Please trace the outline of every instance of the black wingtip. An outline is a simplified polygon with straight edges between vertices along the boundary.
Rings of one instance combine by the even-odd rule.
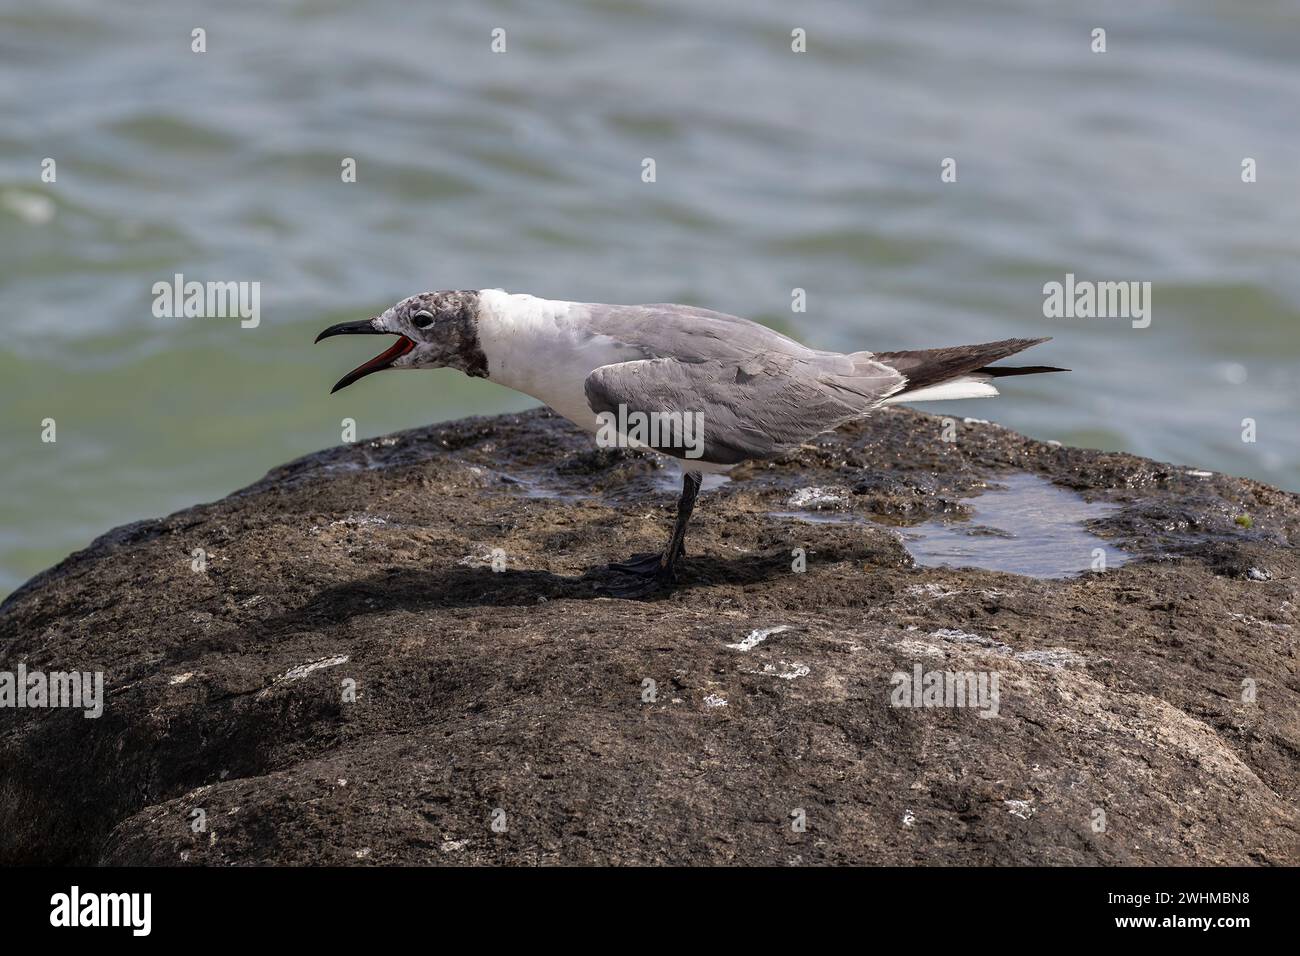
[[[1022,375],[1056,372],[1067,372],[1072,370],[1058,367],[1038,366],[1023,367],[997,366],[987,366],[975,370],[975,374],[984,374],[995,378]]]

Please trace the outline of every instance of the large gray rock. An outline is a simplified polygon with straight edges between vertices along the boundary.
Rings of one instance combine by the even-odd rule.
[[[677,491],[670,475],[640,454],[597,450],[549,412],[461,421],[310,455],[221,501],[118,529],[25,585],[0,608],[0,670],[104,670],[107,700],[98,720],[67,710],[0,710],[0,862],[147,863],[1274,863],[1300,863],[1296,776],[1300,739],[1295,648],[1300,500],[1262,484],[1116,455],[1042,444],[990,425],[968,424],[945,443],[940,418],[894,409],[805,450],[797,461],[748,468],[700,500],[682,589],[656,601],[603,597],[604,562],[661,545]],[[1135,558],[1123,567],[1052,581],[981,570],[916,568],[893,527],[963,510],[970,494],[1017,470],[1120,506],[1091,529]],[[891,675],[924,671],[970,671],[1000,678],[997,717],[969,708],[895,708]],[[838,521],[806,521],[783,513],[830,499],[809,489],[838,487]],[[806,573],[792,571],[794,548],[806,552]],[[194,548],[206,551],[206,571],[192,570]]]

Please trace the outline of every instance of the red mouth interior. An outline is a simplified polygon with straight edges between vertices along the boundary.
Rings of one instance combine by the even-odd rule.
[[[338,382],[331,391],[331,394],[353,383],[359,379],[369,374],[389,367],[400,357],[414,349],[416,345],[414,341],[404,336],[399,335],[398,339],[389,348],[379,355],[351,371]]]
[[[357,377],[389,367],[396,359],[414,349],[416,343],[407,337],[399,335],[398,339],[387,349],[379,355],[353,370],[348,377]]]

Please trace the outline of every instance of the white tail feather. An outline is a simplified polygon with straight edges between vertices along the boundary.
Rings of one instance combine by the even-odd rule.
[[[994,397],[1000,394],[997,389],[991,382],[991,377],[982,375],[968,375],[946,382],[895,395],[885,400],[882,405],[907,404],[915,402],[969,399],[977,398]]]

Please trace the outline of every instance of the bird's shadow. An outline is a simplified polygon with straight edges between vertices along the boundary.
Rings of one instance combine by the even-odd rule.
[[[264,623],[272,631],[303,629],[393,610],[418,611],[449,608],[534,606],[540,602],[559,599],[584,600],[619,597],[613,592],[627,577],[602,565],[572,577],[544,571],[516,570],[495,571],[488,567],[461,567],[428,569],[394,568],[357,580],[328,587],[313,594],[298,608]],[[676,588],[653,591],[630,600],[659,601],[701,586],[760,583],[793,573],[788,552],[779,551],[769,554],[719,558],[706,556],[690,557],[683,565]]]

